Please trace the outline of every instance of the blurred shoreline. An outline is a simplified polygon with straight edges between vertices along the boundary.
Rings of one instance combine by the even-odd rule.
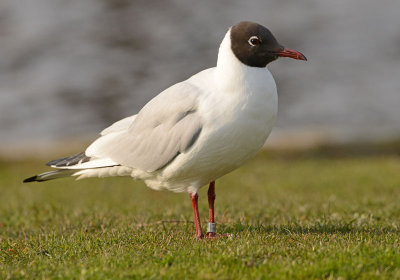
[[[268,139],[261,152],[265,152],[274,157],[283,158],[324,157],[328,158],[341,157],[357,157],[380,156],[390,155],[400,158],[400,138],[381,141],[370,141],[336,142],[328,141],[323,137],[313,136],[309,134],[302,137],[297,137],[295,141],[286,134],[282,135],[276,135]],[[94,139],[65,139],[57,143],[52,141],[48,142],[43,141],[29,145],[24,145],[18,144],[0,147],[0,160],[7,161],[22,161],[32,159],[37,159],[46,162],[61,157],[69,156],[84,151],[86,148]]]
[[[310,147],[327,143],[382,142],[400,138],[400,53],[399,49],[400,1],[387,0],[321,1],[310,0],[288,1],[271,0],[225,1],[166,0],[162,2],[111,0],[64,1],[60,0],[6,0],[0,2],[0,58],[0,149],[9,154],[21,154],[21,150],[43,152],[60,142],[69,144],[65,139],[86,143],[94,139],[96,133],[113,122],[135,113],[154,96],[169,86],[216,64],[217,53],[220,42],[229,27],[242,20],[251,20],[266,25],[284,46],[303,52],[309,59],[306,63],[282,58],[269,66],[277,84],[279,97],[279,111],[276,126],[266,147]]]

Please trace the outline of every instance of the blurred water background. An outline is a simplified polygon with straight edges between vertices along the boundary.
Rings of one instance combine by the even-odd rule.
[[[198,1],[192,0],[136,1],[118,0],[0,0],[0,152],[16,154],[27,149],[38,152],[57,143],[94,139],[99,131],[118,119],[134,114],[149,100],[167,87],[215,64],[219,44],[228,28],[241,20],[256,21],[270,28],[281,44],[304,53],[310,61],[304,62],[281,58],[269,67],[277,82],[280,101],[277,125],[268,143],[272,146],[298,146],[325,143],[341,143],[363,141],[383,141],[400,138],[400,1],[396,0],[339,0],[335,1],[303,0]]]

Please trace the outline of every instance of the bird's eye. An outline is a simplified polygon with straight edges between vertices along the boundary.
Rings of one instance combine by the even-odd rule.
[[[252,36],[248,41],[251,46],[257,46],[261,44],[261,40],[256,36]]]

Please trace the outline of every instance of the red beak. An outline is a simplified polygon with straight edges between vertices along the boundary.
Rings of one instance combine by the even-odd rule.
[[[276,53],[276,55],[280,57],[289,57],[294,59],[307,61],[307,58],[301,53],[297,51],[292,50],[287,48],[282,48],[284,49]]]

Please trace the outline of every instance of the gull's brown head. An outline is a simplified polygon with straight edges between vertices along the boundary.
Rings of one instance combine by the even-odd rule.
[[[265,27],[259,24],[247,21],[243,21],[235,25],[231,29],[231,48],[235,56],[245,65],[253,67],[264,67],[269,63],[275,60],[279,57],[288,57],[299,60],[307,60],[305,56],[301,53],[284,47],[280,45],[271,32]]]

